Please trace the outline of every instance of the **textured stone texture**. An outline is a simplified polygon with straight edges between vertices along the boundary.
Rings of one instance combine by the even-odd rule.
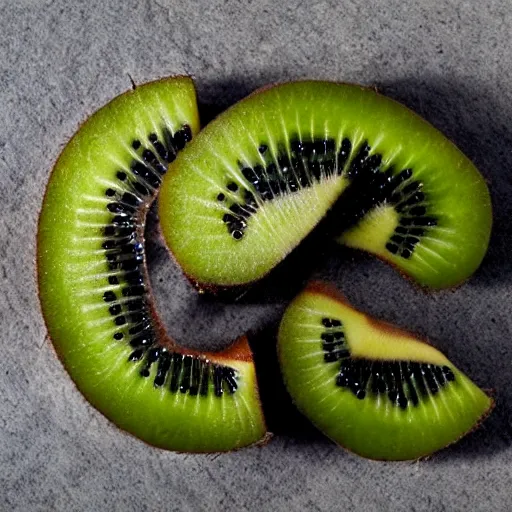
[[[1,259],[0,340],[4,362],[0,377],[0,501],[2,510],[179,510],[357,510],[374,511],[511,510],[512,473],[511,313],[512,267],[508,249],[512,239],[511,125],[512,97],[512,17],[509,2],[493,0],[473,1],[365,2],[361,0],[301,2],[287,1],[156,1],[0,0],[0,190],[4,208],[0,216]],[[472,280],[456,290],[428,295],[418,291],[382,263],[350,253],[333,254],[317,272],[337,282],[354,303],[374,314],[427,335],[480,385],[498,390],[498,406],[481,430],[425,462],[391,464],[370,462],[341,451],[315,431],[295,413],[278,381],[274,352],[274,328],[287,298],[278,285],[263,291],[261,305],[249,300],[236,305],[199,301],[155,238],[150,244],[151,270],[160,308],[172,334],[184,343],[216,346],[250,328],[259,363],[267,361],[267,382],[263,387],[271,426],[278,435],[269,446],[215,457],[179,455],[156,450],[117,430],[82,399],[48,345],[36,295],[34,264],[37,217],[49,171],[63,144],[88,114],[130,86],[129,74],[137,83],[176,72],[194,75],[206,118],[264,83],[300,77],[313,77],[373,84],[416,110],[451,137],[481,169],[492,187],[496,221],[490,254]]]

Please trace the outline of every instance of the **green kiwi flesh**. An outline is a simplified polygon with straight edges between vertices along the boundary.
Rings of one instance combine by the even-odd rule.
[[[488,415],[494,402],[436,349],[413,335],[355,310],[336,291],[315,282],[299,295],[286,310],[279,328],[278,351],[282,373],[288,390],[297,407],[325,434],[343,447],[364,457],[382,460],[399,460],[416,459],[430,454],[454,442],[473,429]]]
[[[194,86],[188,77],[176,77],[145,84],[116,98],[89,118],[80,128],[62,152],[50,177],[39,221],[37,262],[40,302],[50,338],[61,361],[86,399],[118,426],[152,445],[176,451],[211,452],[231,450],[258,442],[266,435],[260,404],[252,356],[245,337],[220,353],[200,353],[181,348],[164,333],[153,306],[144,254],[144,226],[147,211],[157,192],[168,165],[199,129],[198,116]]]
[[[492,218],[489,192],[482,177],[470,161],[436,129],[404,106],[369,89],[357,85],[304,81],[277,85],[257,92],[230,108],[207,126],[176,160],[173,171],[164,178],[159,204],[162,230],[169,248],[190,279],[206,288],[225,287],[244,284],[260,279],[274,267],[324,218],[330,235],[348,246],[366,250],[389,262],[421,285],[436,288],[454,286],[469,277],[480,264],[488,246]]]

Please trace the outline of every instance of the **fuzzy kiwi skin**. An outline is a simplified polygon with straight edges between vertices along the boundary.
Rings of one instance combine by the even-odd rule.
[[[105,312],[106,304],[101,300],[107,271],[103,256],[97,256],[102,243],[93,241],[102,231],[92,225],[103,225],[110,214],[103,209],[104,191],[111,182],[134,138],[143,139],[164,118],[177,129],[185,122],[194,134],[200,129],[193,82],[188,77],[175,77],[143,85],[116,98],[89,118],[62,151],[50,176],[39,221],[37,240],[37,269],[40,304],[49,335],[59,358],[79,389],[89,402],[120,428],[156,447],[183,452],[207,452],[228,451],[268,440],[260,405],[252,356],[245,337],[220,353],[199,353],[181,348],[166,335],[153,307],[146,266],[142,269],[148,294],[150,311],[160,345],[175,353],[185,354],[234,368],[240,375],[238,392],[218,400],[211,393],[206,397],[195,397],[152,387],[156,369],[153,364],[151,379],[139,377],[137,368],[128,358],[133,349],[124,341],[112,342],[112,320]],[[138,240],[144,245],[143,230],[145,217],[154,195],[145,200],[138,208]],[[93,202],[90,211],[84,211],[89,196]],[[97,270],[88,274],[88,265]],[[238,400],[243,409],[233,407]]]
[[[364,457],[377,460],[411,460],[424,457],[455,442],[480,425],[493,409],[495,402],[474,384],[436,349],[416,336],[394,326],[367,316],[351,307],[335,289],[322,283],[311,283],[292,303],[283,316],[278,335],[278,355],[285,384],[296,406],[326,435],[342,447]],[[449,368],[455,379],[432,395],[423,396],[418,405],[409,404],[404,410],[387,400],[386,394],[371,395],[367,388],[367,396],[361,400],[348,388],[336,385],[338,363],[325,363],[320,338],[321,327],[318,322],[323,316],[341,320],[346,338],[350,347],[352,360],[391,361],[411,361]]]
[[[492,224],[492,211],[489,193],[485,181],[470,161],[440,132],[404,106],[369,89],[357,85],[306,81],[275,85],[253,94],[229,109],[208,125],[174,163],[174,172],[165,178],[159,203],[162,231],[169,248],[189,279],[202,289],[208,290],[249,284],[264,277],[321,221],[329,235],[348,246],[365,250],[388,262],[421,286],[434,289],[446,288],[460,284],[478,268],[487,250]],[[240,172],[238,159],[249,166],[262,161],[257,147],[264,142],[275,153],[277,147],[298,134],[305,140],[320,136],[334,139],[338,145],[346,135],[352,142],[352,159],[366,138],[371,147],[370,156],[381,154],[383,171],[393,165],[395,174],[411,166],[415,178],[423,182],[436,222],[415,248],[413,255],[407,258],[391,253],[385,246],[399,222],[383,203],[355,225],[343,226],[344,203],[351,193],[351,182],[346,175],[335,177],[315,187],[315,194],[305,188],[300,191],[300,208],[286,217],[281,206],[268,202],[260,209],[266,213],[257,221],[258,213],[248,219],[245,237],[239,241],[231,239],[220,217],[230,211],[214,199],[219,193],[226,195],[226,183],[233,180],[241,189],[249,184]],[[281,229],[285,216],[287,224]]]

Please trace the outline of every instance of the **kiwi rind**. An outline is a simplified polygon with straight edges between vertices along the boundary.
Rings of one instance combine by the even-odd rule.
[[[278,335],[278,355],[285,384],[296,406],[325,434],[338,444],[359,455],[376,460],[406,460],[424,457],[456,441],[479,426],[492,410],[495,402],[475,385],[442,354],[419,337],[357,311],[333,287],[320,283],[311,283],[292,303],[283,316]],[[433,391],[429,387],[427,375],[418,381],[405,377],[406,373],[399,373],[407,382],[399,385],[406,395],[407,404],[392,396],[396,403],[386,396],[387,390],[375,391],[372,376],[362,389],[353,383],[349,388],[347,373],[340,377],[345,363],[363,368],[367,359],[371,362],[380,361],[384,372],[384,364],[403,365],[427,372],[437,372],[443,367],[453,381],[435,380]],[[338,319],[351,353],[328,363],[326,357],[333,352],[322,350],[321,333],[326,329],[319,324],[323,317]],[[423,387],[424,394],[417,394],[413,403],[410,385]]]
[[[170,135],[176,151],[187,141],[179,133],[184,126],[195,136],[199,127],[194,85],[188,77],[174,77],[142,85],[116,98],[92,115],[80,128],[59,156],[48,183],[39,222],[37,242],[37,266],[40,303],[49,334],[57,354],[77,386],[87,400],[118,426],[152,445],[177,451],[207,452],[232,450],[268,439],[260,405],[252,356],[245,337],[220,353],[200,353],[180,347],[166,335],[153,306],[145,262],[137,267],[137,279],[143,279],[145,290],[137,300],[145,301],[147,322],[159,343],[152,344],[179,361],[181,357],[199,362],[211,372],[210,368],[230,368],[237,376],[237,389],[232,394],[223,380],[212,383],[208,377],[205,397],[183,392],[170,393],[166,385],[156,388],[157,364],[149,365],[147,378],[136,374],[143,368],[130,360],[135,351],[126,341],[131,320],[118,324],[117,308],[125,308],[131,297],[123,298],[123,282],[109,280],[119,274],[107,265],[103,256],[117,246],[101,247],[107,235],[102,232],[118,209],[121,216],[129,212],[136,227],[128,247],[144,255],[143,231],[145,215],[158,190],[158,180],[148,174],[141,178],[142,188],[148,192],[133,209],[133,196],[119,197],[114,186],[127,182],[126,172],[116,170],[138,159],[142,162],[157,155],[158,143]],[[113,312],[107,313],[110,302],[101,299],[104,292],[116,295]],[[167,384],[174,367],[174,360],[164,375]],[[175,377],[184,383],[185,369]],[[165,172],[164,162],[155,162],[161,172]],[[152,150],[154,156],[144,156],[144,148]],[[123,265],[124,257],[120,257],[112,265]],[[119,334],[123,339],[112,341],[112,333]],[[126,174],[116,181],[115,172]],[[120,236],[110,233],[111,241]],[[114,222],[116,231],[122,224]],[[150,131],[158,135],[151,139]],[[138,146],[129,147],[134,140]]]
[[[205,290],[248,284],[262,278],[280,261],[324,218],[323,226],[329,234],[348,246],[366,250],[389,262],[422,286],[433,288],[444,288],[459,284],[472,274],[480,264],[488,246],[492,220],[490,197],[484,180],[470,161],[435,128],[405,107],[371,89],[349,84],[305,81],[276,85],[251,95],[226,111],[206,127],[174,163],[174,172],[164,179],[159,206],[163,233],[169,248],[189,279]],[[343,166],[312,187],[305,187],[295,194],[295,214],[287,198],[260,202],[258,209],[266,214],[261,216],[231,211],[232,205],[241,204],[244,211],[243,193],[254,192],[251,182],[244,174],[245,169],[275,164],[283,153],[293,154],[293,140],[334,142],[338,156],[343,143],[347,137],[351,144],[350,156]],[[364,145],[369,145],[368,159],[378,162],[378,176],[388,174],[396,182],[405,171],[413,169],[413,175],[404,178],[399,193],[418,182],[422,188],[418,196],[409,191],[395,206],[403,212],[395,219],[386,216],[386,202],[369,209],[381,218],[374,229],[364,232],[364,221],[346,223],[346,203],[359,201],[350,172]],[[393,254],[387,247],[398,250],[393,243],[375,240],[387,229],[386,236],[404,239],[400,254]],[[413,195],[420,203],[403,206]],[[416,233],[420,229],[424,232],[418,244]],[[219,195],[228,198],[228,202],[215,200]],[[405,228],[399,224],[404,217],[408,224]],[[237,240],[232,236],[240,231],[243,236]],[[238,188],[229,190],[231,184]]]

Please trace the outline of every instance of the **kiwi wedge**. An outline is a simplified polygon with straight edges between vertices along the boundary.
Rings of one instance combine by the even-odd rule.
[[[169,164],[198,131],[198,116],[194,86],[188,77],[176,77],[145,84],[116,98],[89,118],[80,128],[61,153],[50,177],[39,221],[37,261],[40,303],[49,334],[59,358],[86,399],[118,426],[152,445],[171,450],[198,452],[226,451],[255,443],[264,438],[266,430],[260,405],[252,356],[245,337],[220,353],[201,353],[180,348],[165,332],[154,309],[145,261],[144,228],[146,215]]]
[[[263,277],[292,251],[321,220],[327,234],[348,246],[368,251],[389,262],[421,285],[436,288],[454,286],[469,277],[480,264],[488,246],[492,215],[488,189],[482,177],[470,161],[436,129],[405,107],[371,89],[355,85],[324,82],[304,81],[273,86],[257,92],[230,108],[207,126],[176,160],[173,171],[164,178],[159,204],[162,230],[169,248],[189,278],[203,288],[227,287],[249,283]]]
[[[475,385],[440,352],[414,335],[355,310],[337,291],[322,283],[312,283],[288,307],[281,322],[278,337],[278,351],[281,368],[287,389],[298,408],[325,434],[343,447],[364,457],[382,460],[399,460],[416,459],[430,454],[454,442],[479,425],[492,409],[493,400]]]

